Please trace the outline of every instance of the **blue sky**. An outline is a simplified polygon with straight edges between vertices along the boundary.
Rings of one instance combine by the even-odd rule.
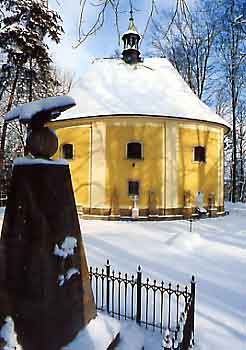
[[[49,0],[50,6],[58,11],[63,19],[63,24],[65,32],[61,42],[58,46],[54,44],[50,45],[52,57],[55,63],[63,70],[70,71],[78,76],[83,74],[87,67],[89,62],[95,58],[100,57],[108,57],[115,53],[116,48],[121,50],[118,44],[118,40],[117,33],[112,12],[108,10],[104,27],[96,35],[91,37],[77,48],[72,48],[76,45],[78,38],[78,33],[80,9],[80,0]],[[133,0],[133,5],[138,11],[134,12],[135,23],[140,34],[143,33],[150,8],[151,0]],[[122,33],[127,29],[129,16],[129,0],[122,0],[122,4],[120,10],[120,21],[119,19],[120,32]],[[86,20],[85,25],[92,23],[96,13],[96,7],[90,6],[86,14]],[[175,6],[176,0],[157,0],[159,9],[169,6]],[[150,40],[150,33],[147,33],[143,42],[142,51],[145,52],[148,48]]]

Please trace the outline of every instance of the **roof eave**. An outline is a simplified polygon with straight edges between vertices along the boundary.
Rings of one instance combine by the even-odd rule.
[[[218,125],[222,127],[226,130],[225,134],[227,134],[230,130],[231,132],[231,126],[225,120],[225,123],[214,121],[205,120],[197,118],[193,118],[165,115],[156,115],[137,113],[139,114],[134,114],[126,113],[128,114],[120,113],[116,113],[114,114],[100,114],[96,115],[80,116],[76,117],[60,118],[51,121],[51,123],[55,123],[67,121],[71,121],[81,119],[89,119],[100,118],[121,117],[144,117],[174,119],[184,121],[184,120],[189,121],[203,122],[204,123],[214,124]]]

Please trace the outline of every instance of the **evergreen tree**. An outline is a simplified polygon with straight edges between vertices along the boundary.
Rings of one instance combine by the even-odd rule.
[[[50,66],[51,60],[49,56],[48,46],[44,39],[49,38],[54,42],[59,43],[61,34],[63,31],[61,24],[61,18],[57,13],[49,8],[46,0],[0,0],[0,5],[3,11],[2,18],[0,24],[0,50],[5,62],[1,67],[0,74],[0,97],[6,101],[5,108],[5,113],[11,109],[14,103],[30,101],[33,99],[34,91],[36,86],[36,91],[40,91],[45,88],[45,82],[50,78]],[[7,126],[4,122],[2,129],[0,151],[0,162],[4,157],[4,152],[7,130]]]

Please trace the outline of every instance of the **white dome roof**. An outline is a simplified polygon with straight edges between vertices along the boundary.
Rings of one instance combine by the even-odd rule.
[[[84,74],[77,87],[72,90],[70,94],[75,99],[77,106],[62,114],[58,120],[86,117],[121,115],[135,115],[165,117],[199,120],[209,122],[217,123],[230,128],[229,124],[219,116],[200,100],[192,91],[169,61],[164,58],[147,58],[143,62],[132,65],[126,64],[122,59],[100,59],[96,60],[92,63],[88,72]]]

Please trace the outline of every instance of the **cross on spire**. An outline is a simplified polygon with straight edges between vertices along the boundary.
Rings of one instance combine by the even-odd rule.
[[[137,30],[134,23],[133,10],[133,8],[132,1],[130,0],[130,9],[129,13],[130,11],[129,25],[128,30],[131,30],[137,32]]]
[[[133,15],[133,10],[132,1],[130,1],[130,20],[134,20]]]

